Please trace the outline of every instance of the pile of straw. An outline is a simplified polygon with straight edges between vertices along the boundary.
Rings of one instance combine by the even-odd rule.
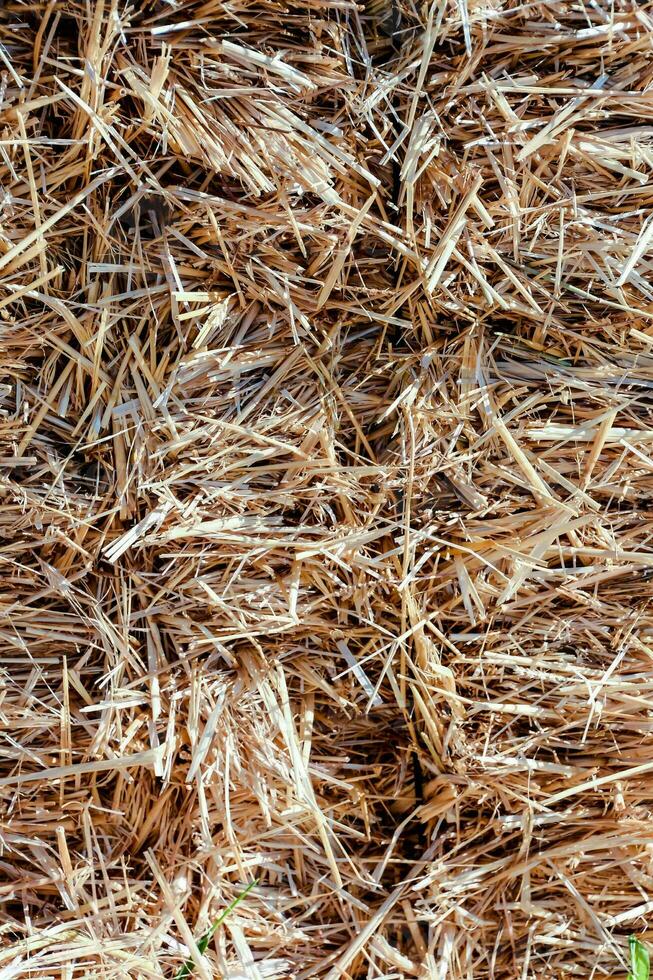
[[[653,462],[653,11],[632,0],[368,0],[4,0],[0,8],[0,458],[2,596],[0,600],[0,978],[173,978],[190,957],[193,977],[467,980],[621,976],[626,935],[645,932],[653,901]],[[223,909],[256,880],[201,954],[197,945]]]

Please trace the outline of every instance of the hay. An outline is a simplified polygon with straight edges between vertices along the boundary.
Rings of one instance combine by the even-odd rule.
[[[419,977],[425,980],[602,977],[625,972],[626,934],[646,932],[653,901],[653,649],[652,576],[653,202],[652,13],[646,3],[491,0],[402,1],[296,0],[4,0],[0,10],[0,462],[1,520],[0,978],[170,978],[192,957],[195,976],[255,980]],[[203,957],[197,943],[254,878],[258,882],[215,932]]]

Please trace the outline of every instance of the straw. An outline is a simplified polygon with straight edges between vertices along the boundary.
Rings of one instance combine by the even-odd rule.
[[[6,0],[0,6],[0,721],[0,978],[175,978],[192,962],[197,977],[470,980],[624,976],[630,933],[650,947],[653,708],[653,223],[652,12],[643,3],[494,0],[287,0]]]

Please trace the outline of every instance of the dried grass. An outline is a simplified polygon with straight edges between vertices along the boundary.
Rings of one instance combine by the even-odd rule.
[[[193,956],[196,977],[467,980],[614,976],[625,970],[628,932],[643,935],[653,903],[653,577],[653,286],[653,11],[649,3],[488,0],[372,0],[364,7],[347,0],[4,0],[0,10],[0,559],[2,566],[0,693],[0,978],[170,978]],[[253,878],[260,881],[219,928],[202,958],[196,943]]]

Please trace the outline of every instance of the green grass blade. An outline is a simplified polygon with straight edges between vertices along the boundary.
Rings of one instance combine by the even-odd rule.
[[[629,980],[650,980],[650,956],[647,947],[632,934],[629,938],[629,944],[631,963],[631,972],[629,975]]]
[[[230,904],[220,915],[205,934],[197,941],[197,948],[202,955],[205,952],[211,939],[219,927],[227,917],[240,903],[258,882],[258,879],[254,879]],[[175,976],[174,980],[186,980],[191,974],[195,966],[194,960],[191,957],[181,966]]]

